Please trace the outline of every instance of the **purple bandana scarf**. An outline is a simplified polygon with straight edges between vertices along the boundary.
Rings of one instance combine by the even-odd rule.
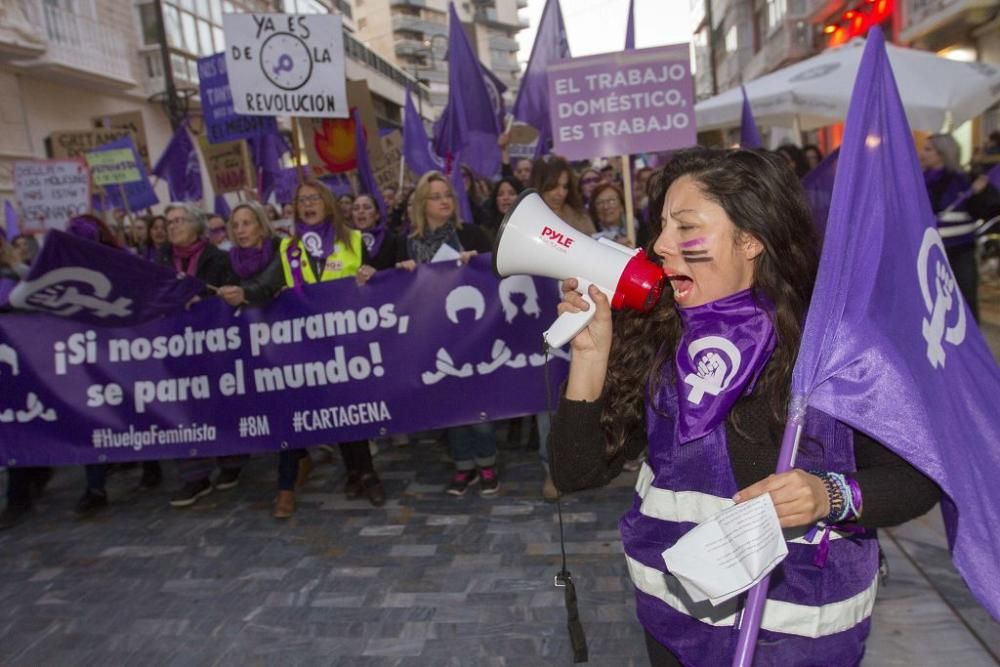
[[[365,230],[361,230],[362,240],[370,258],[375,257],[379,252],[385,239],[386,225],[379,223],[374,226]]]
[[[678,396],[678,422],[679,442],[684,443],[704,437],[724,421],[731,408],[740,397],[750,392],[777,344],[770,315],[771,307],[756,300],[749,289],[701,306],[677,309],[684,324],[684,332],[677,346],[675,379]]]
[[[274,244],[271,239],[265,239],[260,247],[243,248],[234,245],[229,251],[232,268],[241,279],[247,279],[255,275],[265,268],[272,261],[274,254]]]
[[[295,221],[296,234],[301,240],[309,255],[318,258],[325,258],[333,253],[335,244],[335,232],[333,222],[329,217],[318,224],[310,225],[300,220]]]

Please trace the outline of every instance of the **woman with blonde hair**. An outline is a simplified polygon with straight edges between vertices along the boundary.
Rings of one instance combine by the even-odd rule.
[[[293,202],[295,207],[294,236],[281,241],[278,251],[286,286],[293,287],[350,277],[354,277],[360,285],[365,283],[375,272],[368,258],[361,232],[349,228],[335,197],[325,185],[318,180],[308,179],[298,185]],[[348,475],[344,490],[347,497],[352,499],[365,495],[374,506],[382,506],[386,500],[383,486],[374,468],[368,440],[340,443],[340,450]],[[289,488],[279,491],[274,514],[275,518],[287,518],[295,512],[294,495]],[[311,463],[305,450],[289,450],[284,460],[290,470],[298,470],[300,460],[304,462],[300,480],[306,477]]]
[[[461,262],[466,263],[479,252],[491,252],[491,244],[481,229],[460,219],[454,189],[446,177],[440,171],[430,171],[421,177],[413,193],[413,204],[410,235],[399,240],[397,257],[402,258],[395,266],[412,271],[417,265],[430,262],[443,245],[447,244],[459,253]]]

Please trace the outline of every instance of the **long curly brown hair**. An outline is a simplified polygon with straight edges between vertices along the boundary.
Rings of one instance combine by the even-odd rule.
[[[668,189],[680,176],[694,178],[705,196],[722,207],[738,230],[734,242],[739,243],[745,233],[759,240],[764,249],[755,262],[752,287],[755,297],[764,296],[774,305],[773,316],[777,345],[755,389],[769,398],[771,417],[778,425],[785,421],[791,378],[818,264],[818,241],[801,185],[779,156],[762,151],[695,148],[678,152],[664,169],[655,174],[650,184],[651,238],[645,251],[656,260],[652,248],[662,229],[661,213]],[[618,314],[606,382],[606,400],[602,423],[607,442],[605,456],[614,459],[634,433],[642,428],[646,398],[653,399],[666,370],[673,374],[673,359],[683,330],[670,290],[665,290],[658,304],[648,313],[629,311]]]

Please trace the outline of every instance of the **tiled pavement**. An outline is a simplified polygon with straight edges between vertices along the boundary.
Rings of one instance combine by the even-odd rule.
[[[535,665],[572,664],[560,591],[552,587],[559,549],[554,507],[540,501],[541,472],[536,453],[519,447],[501,450],[502,492],[497,498],[452,498],[441,493],[451,470],[442,444],[385,447],[376,459],[390,498],[383,509],[343,499],[340,464],[321,464],[301,496],[300,512],[282,524],[269,517],[275,471],[274,457],[255,457],[236,490],[212,494],[187,511],[168,508],[166,491],[141,496],[130,491],[138,472],[121,472],[108,482],[113,506],[92,521],[74,521],[69,511],[82,489],[82,470],[61,470],[29,523],[0,534],[0,666],[163,665],[331,665],[358,666]],[[882,542],[890,560],[891,579],[880,591],[865,665],[921,665],[988,666],[1000,664],[1000,627],[973,601],[950,565],[937,510],[927,517],[885,533]],[[646,665],[642,633],[634,619],[632,595],[622,562],[616,520],[630,502],[632,477],[626,474],[610,487],[569,497],[563,505],[568,549],[593,665]],[[983,328],[1000,353],[1000,285],[987,285]]]

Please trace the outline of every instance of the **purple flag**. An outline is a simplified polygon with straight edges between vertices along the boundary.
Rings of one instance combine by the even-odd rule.
[[[223,193],[216,193],[213,208],[215,214],[222,217],[228,221],[231,214],[231,210],[227,200]]]
[[[840,158],[844,163],[835,186],[819,272],[793,377],[793,400],[805,402],[872,436],[935,480],[946,494],[942,504],[953,561],[973,593],[995,619],[1000,620],[1000,531],[1000,491],[989,471],[1000,470],[1000,414],[994,402],[1000,394],[1000,372],[956,285],[927,196],[912,138],[887,57],[882,30],[873,27],[866,44],[847,117]]]
[[[168,182],[171,201],[201,201],[203,196],[202,176],[196,148],[188,133],[186,121],[177,128],[164,152],[154,166],[152,173]]]
[[[450,180],[456,196],[456,204],[459,216],[464,224],[473,224],[475,221],[462,174],[462,167],[461,154],[455,156],[451,166]]]
[[[17,285],[9,295],[11,305],[20,309],[44,312],[91,325],[106,326],[132,326],[180,309],[194,296],[205,288],[201,281],[185,276],[179,276],[171,269],[148,261],[128,252],[112,248],[56,230],[50,230],[26,280]]]
[[[379,221],[375,227],[365,232],[366,247],[372,257],[378,254],[385,235],[388,213],[386,205],[373,173],[370,162],[364,128],[358,111],[355,107],[352,111],[355,130],[355,141],[357,160],[357,170],[360,192],[371,196],[375,201],[379,211]]]
[[[354,189],[352,184],[345,174],[325,174],[318,179],[327,186],[335,196],[339,197],[345,195],[355,195]]]
[[[828,155],[813,169],[800,179],[813,215],[813,220],[820,237],[824,237],[829,210],[831,204],[840,151],[839,147]]]
[[[4,205],[5,228],[4,230],[7,241],[11,241],[16,236],[20,233],[17,213],[13,205],[10,200],[5,200]]]
[[[283,154],[289,150],[284,138],[276,132],[255,137],[249,137],[247,141],[253,157],[253,161],[258,173],[258,190],[261,202],[266,202],[275,188],[277,178],[282,169],[281,159]]]
[[[754,119],[750,103],[746,93],[745,87],[741,85],[741,89],[743,97],[742,116],[741,114],[740,147],[747,149],[757,149],[762,147],[762,143],[759,134],[757,126]]]
[[[460,22],[453,3],[449,3],[449,36],[448,59],[449,99],[441,118],[440,133],[435,136],[435,150],[437,154],[452,159],[460,153],[466,156],[465,163],[477,174],[484,177],[491,177],[499,171],[501,155],[497,142],[500,131],[500,123],[490,97],[480,64]]]
[[[487,68],[480,62],[479,64],[485,86],[495,113],[497,115],[499,127],[503,128],[506,117],[506,104],[503,97],[508,88],[492,71]]]
[[[421,118],[414,106],[409,89],[406,94],[406,102],[403,129],[403,152],[405,161],[410,170],[418,175],[435,170],[440,170],[444,168],[444,161],[435,155]]]
[[[536,128],[540,132],[536,150],[536,157],[548,151],[552,141],[552,134],[549,110],[549,93],[546,67],[559,60],[571,57],[563,20],[558,0],[547,0],[542,14],[529,60],[521,82],[512,112],[515,118]]]
[[[629,0],[629,6],[628,11],[625,44],[625,50],[631,50],[635,49],[634,18],[634,0]]]

